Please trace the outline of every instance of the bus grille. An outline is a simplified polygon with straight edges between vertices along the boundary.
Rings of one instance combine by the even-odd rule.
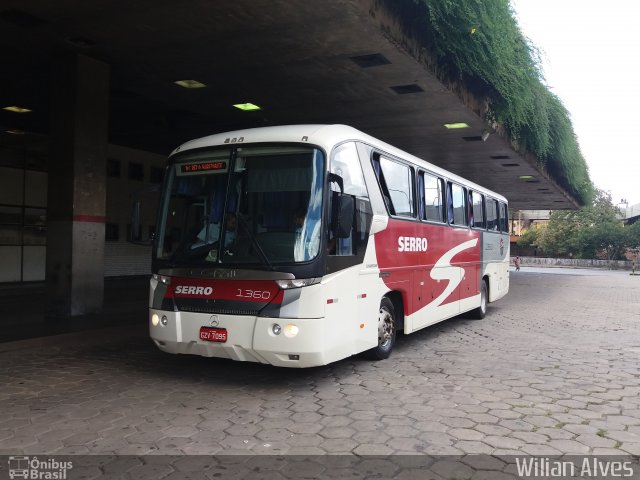
[[[253,308],[245,303],[237,304],[241,302],[217,302],[214,304],[209,304],[199,301],[175,301],[179,311],[198,313],[215,314],[240,315],[257,316],[262,308]]]

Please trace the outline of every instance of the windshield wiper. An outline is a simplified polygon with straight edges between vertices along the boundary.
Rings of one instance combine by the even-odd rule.
[[[250,227],[247,223],[242,214],[237,213],[236,217],[239,223],[250,239],[252,243],[256,249],[263,264],[267,266],[270,270],[274,271],[275,269],[269,260],[269,259],[256,237],[252,232]]]

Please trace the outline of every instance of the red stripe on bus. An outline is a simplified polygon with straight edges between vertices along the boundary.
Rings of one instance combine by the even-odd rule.
[[[268,304],[268,303],[281,304],[283,299],[283,295],[279,295],[280,289],[274,280],[224,280],[202,279],[179,277],[172,277],[170,285],[166,292],[165,298],[213,299]]]
[[[444,305],[477,295],[479,291],[478,279],[479,279],[481,239],[478,231],[461,228],[389,219],[388,227],[374,236],[379,268],[394,275],[380,276],[389,289],[401,291],[406,314],[412,314],[419,310],[443,293],[449,284],[449,280],[437,280],[431,277],[432,270],[437,262],[453,248],[476,238],[477,244],[456,254],[448,266],[463,269],[464,273],[456,287],[439,305]],[[416,301],[419,296],[422,301]]]

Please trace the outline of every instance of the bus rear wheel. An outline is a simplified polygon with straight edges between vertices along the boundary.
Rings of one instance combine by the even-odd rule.
[[[472,311],[472,317],[476,319],[481,319],[485,318],[487,310],[488,302],[488,289],[487,282],[484,278],[481,284],[480,295],[481,293],[480,306]]]
[[[370,359],[375,360],[382,360],[388,358],[395,344],[396,336],[396,315],[394,306],[392,302],[388,297],[384,297],[381,301],[378,318],[378,345],[366,352],[366,356]]]

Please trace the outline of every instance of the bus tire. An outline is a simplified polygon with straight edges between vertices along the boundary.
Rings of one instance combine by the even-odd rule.
[[[481,297],[481,302],[479,307],[472,311],[472,318],[481,319],[485,318],[487,312],[488,300],[488,291],[487,280],[483,278],[481,285],[480,293]]]
[[[396,328],[397,324],[395,308],[391,299],[387,297],[383,297],[380,304],[378,320],[378,345],[366,352],[367,359],[376,360],[382,360],[389,357],[395,344],[396,336]]]

